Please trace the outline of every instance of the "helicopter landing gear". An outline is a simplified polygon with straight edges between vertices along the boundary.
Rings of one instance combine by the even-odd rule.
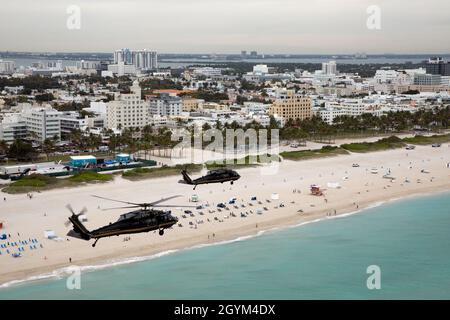
[[[97,242],[98,242],[99,238],[98,237],[92,245],[92,247],[95,247]]]
[[[159,235],[162,236],[164,235],[164,229],[160,229],[159,231]]]

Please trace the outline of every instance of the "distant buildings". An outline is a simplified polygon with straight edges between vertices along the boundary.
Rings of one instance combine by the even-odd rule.
[[[104,71],[102,72],[102,76],[111,76],[111,74],[118,75],[116,76],[131,75],[135,75],[136,73],[136,67],[133,65],[126,64],[122,61],[121,61],[116,64],[112,64],[108,65],[108,70],[109,74]]]
[[[275,80],[288,80],[286,81],[294,80],[294,75],[287,73],[269,73],[269,69],[267,65],[255,65],[252,72],[249,72],[243,75],[243,79],[244,79],[249,82],[253,82],[257,83],[266,81]]]
[[[208,78],[221,77],[222,75],[222,70],[218,68],[206,67],[202,67],[200,68],[196,68],[193,70],[193,74],[197,76],[203,76]]]
[[[44,63],[42,62],[37,62],[32,64],[30,70],[31,71],[33,75],[38,75],[49,76],[55,73],[59,73],[63,71],[64,71],[63,64],[61,60],[56,60],[58,61],[49,61]]]
[[[241,53],[241,58],[244,59],[257,59],[258,57],[258,52],[256,51],[250,51],[250,53],[249,54],[246,50],[242,50]]]
[[[158,68],[158,56],[156,51],[150,51],[146,49],[140,50],[121,49],[114,52],[114,64],[119,64],[122,62],[126,65],[133,65],[138,70],[150,70]]]
[[[336,61],[330,61],[327,63],[322,63],[322,73],[328,75],[336,75],[337,73],[337,66]]]
[[[428,74],[446,76],[450,76],[450,62],[444,62],[443,58],[441,57],[432,57],[434,58],[430,58],[426,64],[426,73]]]
[[[414,77],[414,85],[427,86],[437,86],[441,85],[441,75],[437,74],[415,74]]]
[[[8,61],[0,60],[0,74],[13,74],[15,70],[15,62],[13,61]]]
[[[283,118],[287,121],[288,120],[294,120],[298,119],[303,120],[312,117],[311,103],[311,99],[309,97],[303,96],[296,94],[293,90],[289,90],[285,96],[281,98],[276,100],[272,105],[269,110],[269,115],[276,115]]]

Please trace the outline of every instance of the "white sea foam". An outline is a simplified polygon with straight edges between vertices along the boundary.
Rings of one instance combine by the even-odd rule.
[[[51,272],[29,277],[24,279],[10,281],[0,285],[0,288],[5,288],[10,287],[15,285],[19,285],[28,282],[32,282],[50,279],[61,279],[72,274],[75,268],[83,272],[90,272],[108,268],[118,266],[139,262],[155,259],[164,256],[180,251],[177,249],[175,250],[169,250],[161,252],[148,256],[135,257],[122,259],[110,260],[101,264],[81,266],[71,266],[58,269]]]

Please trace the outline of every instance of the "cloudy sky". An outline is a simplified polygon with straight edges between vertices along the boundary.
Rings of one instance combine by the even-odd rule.
[[[147,48],[166,53],[237,53],[243,50],[256,50],[262,53],[292,53],[305,54],[312,53],[337,54],[361,52],[374,53],[450,53],[450,0],[444,0],[2,0],[0,14],[0,50],[31,51],[106,52],[125,47],[134,49]],[[376,4],[381,10],[381,30],[370,30],[367,26],[368,15],[367,8]],[[77,5],[81,11],[81,28],[74,30],[67,29],[67,21],[70,15],[65,12],[70,5]]]

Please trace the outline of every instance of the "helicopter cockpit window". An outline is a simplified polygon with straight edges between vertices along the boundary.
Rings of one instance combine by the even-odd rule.
[[[128,213],[121,215],[118,220],[119,221],[131,218],[135,216],[137,214],[135,213]]]

